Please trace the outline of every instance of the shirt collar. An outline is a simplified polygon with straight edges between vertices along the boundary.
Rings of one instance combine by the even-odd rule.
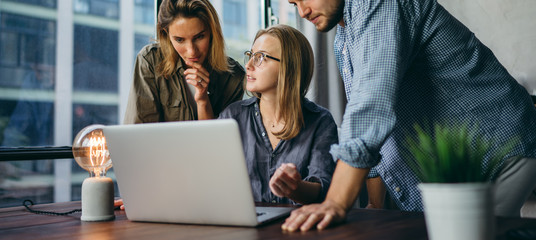
[[[314,113],[320,112],[320,108],[315,104],[311,101],[306,98],[304,98],[303,103],[304,108],[309,111],[312,112],[316,112]]]
[[[352,6],[353,0],[345,0],[345,4],[343,10],[343,19],[345,27],[349,25],[347,24],[350,23],[351,15],[350,17],[351,12],[350,10]],[[340,27],[340,26],[338,23],[337,25]]]
[[[251,97],[250,98],[243,101],[242,101],[241,105],[244,106],[249,106],[253,104],[257,103],[258,99],[258,98],[253,96]]]
[[[305,109],[311,112],[320,112],[321,109],[315,104],[306,98],[304,98],[303,105],[304,109]],[[259,99],[256,97],[250,97],[250,98],[243,101],[242,101],[241,105],[244,106],[250,106],[257,103]]]

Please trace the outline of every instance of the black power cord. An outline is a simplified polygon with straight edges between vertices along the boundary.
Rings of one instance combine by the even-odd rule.
[[[24,200],[22,204],[28,211],[35,214],[54,215],[60,216],[67,215],[82,211],[82,209],[76,209],[66,212],[56,212],[46,211],[34,210],[29,207],[35,204],[32,201],[28,199],[26,200]]]

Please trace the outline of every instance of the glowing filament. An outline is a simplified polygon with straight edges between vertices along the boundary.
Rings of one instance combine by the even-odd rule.
[[[102,167],[102,164],[105,162],[106,158],[106,145],[105,138],[103,137],[92,137],[89,139],[90,153],[90,161],[92,166],[95,167]],[[97,173],[97,171],[94,172]]]

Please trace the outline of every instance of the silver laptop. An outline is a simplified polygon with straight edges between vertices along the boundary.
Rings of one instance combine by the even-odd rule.
[[[256,226],[288,215],[293,208],[287,207],[255,207],[237,122],[228,118],[224,120],[213,120],[106,126],[104,132],[110,153],[120,194],[125,206],[127,218],[132,221],[244,226]]]

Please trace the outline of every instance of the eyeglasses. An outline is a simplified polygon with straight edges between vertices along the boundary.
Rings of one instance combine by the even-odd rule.
[[[276,61],[280,62],[280,59],[270,56],[262,52],[258,52],[254,53],[250,51],[245,51],[244,54],[244,65],[248,65],[247,64],[253,57],[253,65],[258,67],[259,66],[260,66],[265,58],[269,58]]]

